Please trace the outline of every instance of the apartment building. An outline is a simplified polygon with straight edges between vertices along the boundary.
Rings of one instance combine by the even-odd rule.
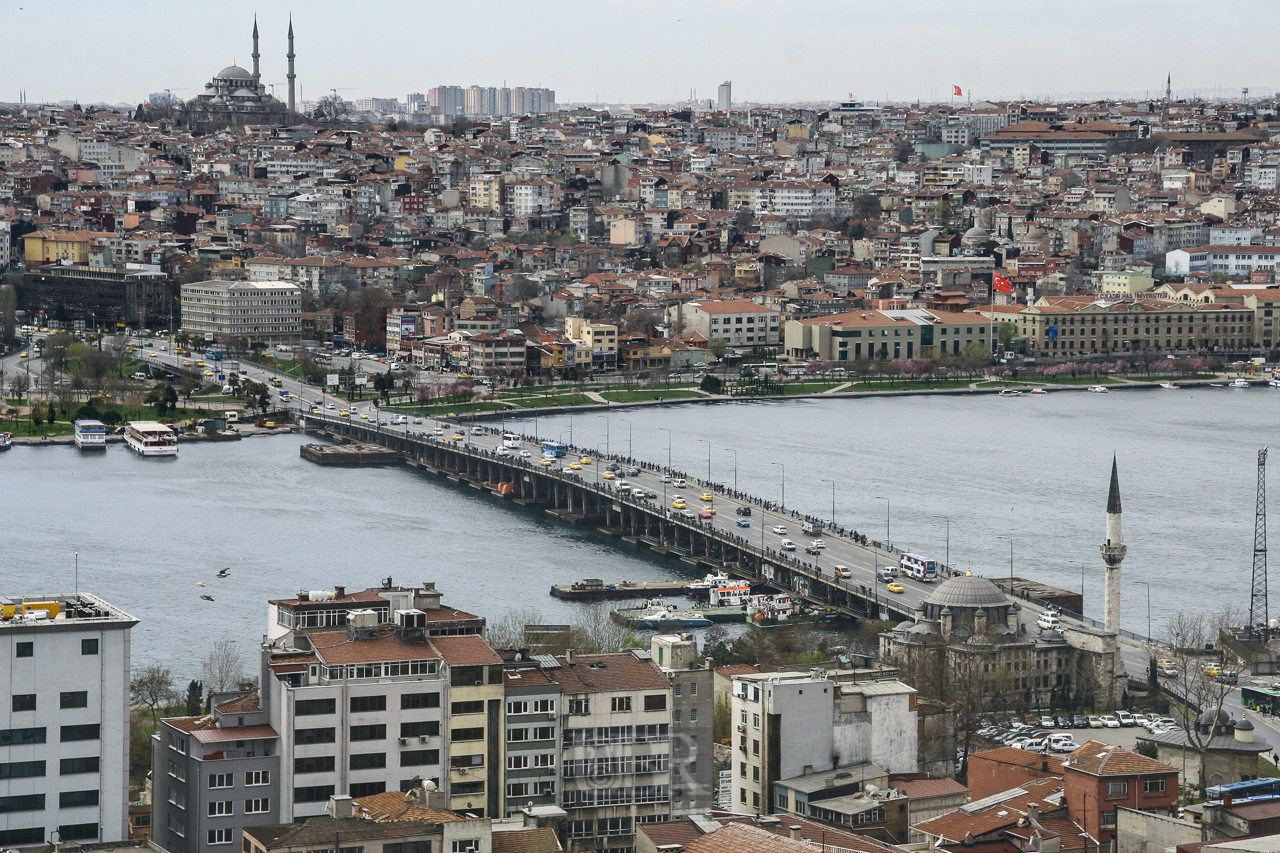
[[[708,300],[676,304],[667,309],[669,320],[680,334],[697,333],[709,340],[714,337],[724,338],[733,348],[748,348],[777,346],[781,344],[781,312],[777,309],[745,300]]]
[[[592,655],[568,655],[554,659],[555,665],[546,667],[546,675],[560,686],[562,693],[562,807],[568,812],[566,838],[570,850],[632,851],[637,823],[668,821],[671,813],[673,685],[647,652]]]
[[[581,317],[567,317],[565,321],[566,336],[587,349],[592,355],[592,370],[598,372],[611,371],[617,368],[618,342],[618,327],[614,324],[596,323]]]
[[[0,682],[5,685],[5,698],[0,707],[0,847],[10,848],[61,842],[120,842],[129,838],[129,776],[130,634],[138,620],[91,593],[54,593],[0,598]]]
[[[714,709],[714,671],[704,666],[698,666],[697,646],[691,635],[656,635],[651,638],[650,656],[671,682],[672,702],[671,812],[673,816],[702,814],[714,805],[715,786],[713,717]]]
[[[732,682],[731,722],[734,726],[733,758],[734,766],[732,811],[743,813],[769,813],[789,807],[776,799],[775,784],[793,778],[870,763],[891,773],[916,773],[918,738],[915,690],[895,680],[857,682],[821,669],[808,672],[734,674]]]
[[[506,814],[513,815],[528,807],[559,806],[560,726],[562,707],[560,685],[551,679],[538,665],[526,663],[508,667],[504,670],[505,704],[505,784]]]
[[[182,332],[207,340],[221,342],[238,339],[252,342],[275,343],[295,343],[301,341],[301,288],[284,281],[262,282],[203,281],[181,285]]]

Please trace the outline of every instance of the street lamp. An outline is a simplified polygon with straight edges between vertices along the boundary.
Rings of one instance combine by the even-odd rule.
[[[1014,578],[1013,557],[1013,547],[1016,540],[1012,537],[1004,536],[998,536],[995,538],[1009,540],[1010,548],[1010,594],[1013,595],[1013,582]]]
[[[1070,564],[1079,564],[1081,571],[1081,605],[1080,609],[1082,619],[1083,617],[1085,586],[1085,564],[1083,561],[1071,560],[1066,560]]]
[[[608,416],[596,416],[606,421],[606,440],[605,445],[606,451],[606,455],[609,455],[610,447],[610,426],[609,422],[610,420]],[[598,452],[598,445],[597,450]]]
[[[1149,643],[1151,640],[1151,606],[1150,586],[1149,582],[1139,581],[1133,581],[1133,583],[1143,585],[1146,587],[1147,609],[1147,639]]]
[[[780,466],[782,470],[781,473],[781,498],[780,509],[785,510],[785,463],[779,462],[772,462],[771,465]]]
[[[885,543],[887,549],[890,545],[890,498],[879,496],[875,496],[875,500],[886,500],[886,534]]]
[[[736,449],[726,448],[726,452],[732,452],[734,456],[734,488],[735,494],[737,491],[737,453]]]
[[[619,419],[628,424],[628,457],[632,457],[632,424],[630,420],[625,418],[621,418]]]
[[[945,562],[949,573],[951,570],[949,556],[949,517],[940,515],[934,515],[933,518],[946,520],[946,553]]]
[[[699,439],[699,443],[707,443],[708,447],[707,468],[707,485],[709,488],[711,481],[711,444],[709,440]]]
[[[658,428],[662,431],[668,432],[668,458],[667,475],[670,476],[672,468],[671,442],[672,434],[670,428]]]
[[[835,526],[836,514],[835,510],[836,488],[836,482],[833,480],[823,478],[822,482],[830,483],[832,487],[832,512],[831,516],[833,529]]]

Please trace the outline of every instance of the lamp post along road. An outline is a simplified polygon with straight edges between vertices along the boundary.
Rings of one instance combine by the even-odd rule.
[[[737,476],[737,453],[736,449],[726,448],[725,451],[733,453],[734,459],[734,491],[737,492],[738,485]]]
[[[890,540],[890,499],[886,497],[876,496],[876,500],[884,500],[886,503],[886,533],[885,542],[886,550],[891,547]]]
[[[830,483],[832,487],[831,508],[831,524],[834,529],[836,522],[836,512],[835,508],[836,494],[836,483],[834,480],[823,478],[822,482]]]
[[[945,563],[949,572],[951,571],[949,555],[949,516],[934,515],[933,518],[938,519],[943,519],[946,523],[946,550]]]
[[[708,445],[707,452],[707,474],[706,483],[708,488],[711,486],[711,452],[712,450],[710,440],[699,439],[699,443],[705,443]]]
[[[671,432],[671,428],[658,428],[662,431],[668,432],[668,464],[666,474],[670,476],[672,468],[672,453]]]
[[[625,418],[620,418],[624,422],[628,424],[628,457],[632,457],[632,425],[630,420]]]
[[[781,467],[781,498],[780,509],[785,511],[785,463],[779,462],[773,462],[770,464]]]

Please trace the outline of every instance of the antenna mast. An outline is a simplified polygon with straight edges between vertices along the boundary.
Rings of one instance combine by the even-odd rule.
[[[1249,623],[1251,627],[1266,629],[1269,623],[1266,545],[1265,467],[1268,450],[1266,446],[1258,452],[1256,515],[1255,520],[1255,538],[1253,552],[1252,587],[1250,604]]]

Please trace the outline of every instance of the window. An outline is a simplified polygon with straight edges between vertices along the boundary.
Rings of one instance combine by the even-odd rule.
[[[331,785],[320,785],[322,786],[295,787],[294,792],[294,798],[295,802],[325,802],[334,794],[335,788]]]
[[[60,708],[65,709],[86,708],[88,704],[87,699],[87,691],[70,691],[60,693]]]
[[[698,710],[699,709],[695,708],[690,709],[689,718],[690,722],[697,722],[698,718]]]
[[[37,698],[36,694],[14,694],[12,697],[12,712],[31,711],[37,710]]]
[[[1166,791],[1166,778],[1149,778],[1144,780],[1144,793],[1162,793]]]
[[[570,699],[569,704],[569,711],[570,715],[585,715],[590,713],[589,708],[589,699],[585,698],[579,699]]]
[[[336,743],[336,730],[332,727],[320,728],[295,729],[295,745],[301,745],[331,743]]]
[[[386,711],[386,695],[377,695],[375,696],[354,696],[350,698],[350,713],[375,712]]]
[[[508,770],[527,769],[530,765],[530,756],[526,754],[521,754],[517,755],[508,755],[506,765]]]
[[[261,786],[270,784],[270,771],[266,770],[250,771],[245,773],[245,786]]]
[[[167,773],[171,776],[182,781],[186,781],[186,772],[185,767],[170,760],[167,764]]]
[[[1116,829],[1116,810],[1104,811],[1100,813],[1100,828],[1105,829]]]
[[[431,841],[425,840],[394,843],[384,843],[382,846],[382,853],[431,853]]]
[[[407,737],[438,736],[440,733],[440,725],[439,721],[419,721],[411,722],[401,723],[400,730],[400,737],[409,738]]]
[[[665,694],[652,694],[644,696],[644,711],[661,711],[666,710],[667,704],[667,698]]]
[[[211,774],[209,777],[209,789],[221,789],[234,787],[234,774],[228,773],[223,774]]]
[[[316,699],[298,700],[295,704],[295,716],[302,716],[328,714],[332,714],[336,712],[336,699],[332,698],[326,699]]]
[[[45,810],[45,794],[28,794],[0,797],[0,813],[8,813]]]
[[[386,724],[376,724],[371,725],[352,726],[350,732],[350,741],[358,741],[386,740]]]
[[[96,822],[89,822],[80,824],[66,825],[59,826],[59,837],[64,840],[86,840],[97,839],[99,827]]]
[[[469,853],[469,851],[478,851],[480,848],[479,838],[472,838],[470,839],[457,839],[452,842],[451,853]]]
[[[357,783],[349,785],[349,797],[357,798],[385,792],[386,788],[385,780],[384,781]]]
[[[82,725],[61,726],[61,742],[93,740],[98,740],[100,736],[98,724],[86,724]]]
[[[484,787],[485,783],[481,781],[472,781],[474,782],[456,783],[450,784],[450,789],[451,793],[456,795],[471,794],[480,794],[484,792]]]
[[[98,655],[99,651],[99,640],[96,638],[87,638],[81,640],[81,655]]]
[[[100,760],[98,755],[78,758],[66,758],[60,760],[60,775],[72,775],[84,773],[98,773],[100,768]]]
[[[0,729],[0,746],[46,743],[46,730],[43,726],[36,728],[12,729]]]
[[[15,644],[16,652],[16,657],[20,658],[33,657],[33,642],[27,641],[29,642],[19,642]]]
[[[697,688],[698,686],[696,682],[691,682],[689,685],[689,695],[692,696],[697,695],[698,691]]]
[[[335,760],[333,756],[315,756],[317,757],[295,758],[295,774],[313,773],[320,772],[332,772],[335,768]]]
[[[611,712],[628,712],[632,710],[632,702],[630,696],[616,696],[611,698]]]
[[[450,737],[452,742],[467,741],[476,741],[484,739],[484,727],[470,727],[468,728],[457,728],[451,729]]]
[[[212,817],[223,816],[229,816],[234,814],[233,801],[210,801],[208,804],[208,816]]]
[[[45,761],[23,761],[22,762],[0,763],[0,780],[8,779],[40,777],[45,776]]]
[[[506,713],[509,715],[516,715],[529,713],[529,701],[508,701],[506,707]],[[455,707],[462,703],[454,703]],[[454,713],[458,713],[456,710]]]
[[[529,739],[529,729],[526,727],[512,728],[508,729],[507,738],[508,742],[521,742]]]
[[[255,814],[268,812],[270,809],[270,798],[254,798],[244,800],[244,814]]]
[[[43,826],[23,829],[7,830],[0,830],[0,844],[5,846],[14,845],[33,845],[45,842]],[[94,827],[96,832],[96,823]]]
[[[99,803],[99,790],[83,790],[81,791],[64,791],[59,794],[59,806],[62,808],[69,808],[89,806],[97,806]]]
[[[429,749],[427,750],[418,750],[402,752],[400,755],[400,763],[402,767],[430,765],[440,764],[440,751],[437,749]]]
[[[1126,795],[1128,792],[1128,780],[1108,780],[1106,790],[1107,796],[1115,796]]]
[[[228,844],[232,843],[234,830],[232,828],[209,829],[207,835],[208,845]]]
[[[386,757],[385,753],[366,753],[364,754],[352,754],[349,758],[349,770],[356,770],[377,769],[386,767]]]
[[[460,701],[451,703],[451,714],[476,714],[483,713],[485,709],[485,704],[483,700],[477,700],[475,701]]]
[[[679,725],[682,721],[682,711],[678,709],[673,711],[672,722]]]

